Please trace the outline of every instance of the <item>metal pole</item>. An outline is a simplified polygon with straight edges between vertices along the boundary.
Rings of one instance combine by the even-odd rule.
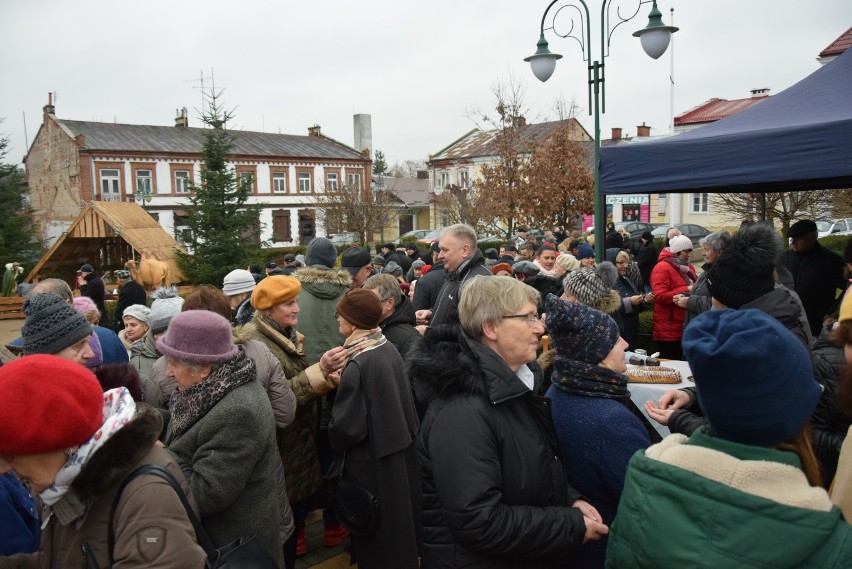
[[[600,148],[601,144],[600,121],[600,113],[603,96],[600,91],[600,76],[599,72],[603,67],[603,63],[593,61],[593,79],[591,87],[594,94],[594,210],[595,256],[599,264],[604,258],[605,202],[604,198],[600,193]]]

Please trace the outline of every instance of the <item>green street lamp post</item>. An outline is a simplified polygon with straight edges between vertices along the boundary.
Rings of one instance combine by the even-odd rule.
[[[584,59],[587,63],[589,114],[594,113],[594,213],[595,253],[598,263],[604,259],[604,238],[605,216],[604,201],[600,193],[600,148],[601,144],[600,115],[605,113],[605,84],[604,61],[607,56],[612,35],[617,27],[635,17],[643,4],[652,4],[648,25],[632,35],[639,38],[644,50],[650,57],[657,59],[665,52],[677,27],[664,25],[655,0],[639,0],[634,13],[625,18],[617,7],[611,14],[612,0],[602,0],[600,8],[600,55],[598,60],[592,60],[591,26],[589,9],[585,0],[554,0],[547,7],[542,17],[540,36],[535,54],[523,59],[530,63],[534,75],[542,82],[547,81],[555,70],[556,61],[563,56],[549,51],[545,31],[549,30],[559,37],[575,39],[580,45]],[[556,28],[556,18],[565,10],[572,10],[563,14],[570,22],[566,33],[560,33]],[[574,25],[574,17],[579,18],[579,27]],[[562,4],[551,13],[551,9],[558,3]]]
[[[138,189],[134,196],[135,201],[141,205],[144,209],[147,204],[151,201],[153,196],[151,190],[147,188],[141,188],[143,189]]]

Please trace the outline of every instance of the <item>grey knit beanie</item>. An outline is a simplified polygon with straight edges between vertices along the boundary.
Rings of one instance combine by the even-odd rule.
[[[147,306],[139,304],[134,304],[125,308],[121,317],[132,317],[141,322],[147,325],[149,324],[150,310]]]
[[[23,304],[23,311],[27,317],[22,328],[22,346],[24,355],[39,354],[55,354],[93,333],[93,329],[85,317],[70,306],[58,295],[51,293],[42,293],[29,297]]]
[[[610,294],[611,289],[601,278],[593,268],[584,267],[576,271],[569,273],[565,278],[563,282],[565,290],[577,298],[578,301],[589,306],[596,307],[599,301]]]
[[[250,272],[244,269],[235,269],[227,274],[224,278],[222,292],[228,296],[234,296],[243,293],[251,293],[254,289],[256,285],[254,278]]]
[[[604,261],[598,265],[597,270],[598,275],[603,281],[607,285],[612,288],[618,280],[618,271],[614,264],[608,261]]]
[[[175,288],[167,287],[161,287],[152,294],[153,300],[148,318],[149,324],[149,328],[152,334],[158,334],[164,332],[168,327],[170,320],[181,311],[183,304],[183,299],[178,296]]]
[[[329,269],[335,265],[337,259],[338,251],[329,239],[322,237],[315,237],[308,245],[305,257],[305,264],[308,266],[322,266]]]
[[[394,261],[389,261],[385,266],[382,271],[383,274],[390,274],[396,277],[401,277],[403,272],[402,268],[399,264]]]

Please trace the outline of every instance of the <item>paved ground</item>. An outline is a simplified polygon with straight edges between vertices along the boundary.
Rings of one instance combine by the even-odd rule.
[[[4,319],[0,321],[0,341],[4,344],[16,339],[21,335],[20,331],[24,321],[23,319]]]

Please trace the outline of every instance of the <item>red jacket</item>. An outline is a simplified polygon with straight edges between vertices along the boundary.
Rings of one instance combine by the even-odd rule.
[[[666,247],[659,255],[659,261],[654,267],[651,273],[651,287],[655,298],[653,313],[653,339],[659,341],[679,341],[682,337],[686,310],[675,305],[672,300],[674,295],[686,292],[690,289],[685,276],[667,260],[676,256]],[[695,275],[694,266],[690,262],[689,267],[694,283]]]

